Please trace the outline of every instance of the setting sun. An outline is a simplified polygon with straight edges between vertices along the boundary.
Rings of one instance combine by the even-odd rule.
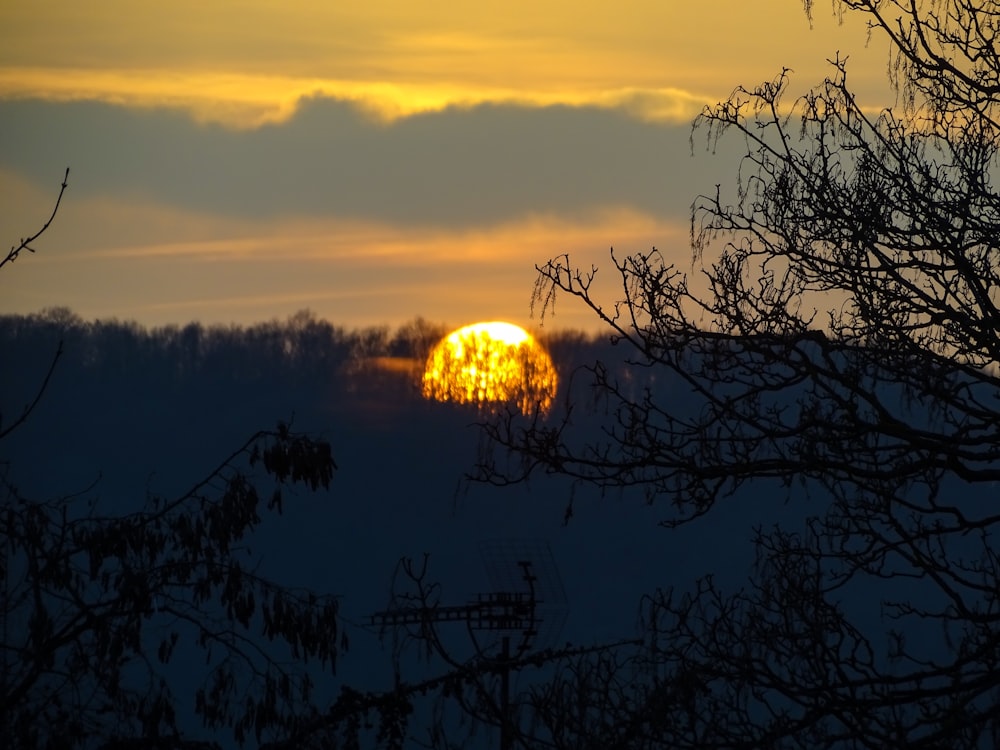
[[[423,395],[430,399],[482,405],[505,402],[516,406],[523,413],[546,412],[552,404],[557,384],[557,375],[551,359],[542,346],[529,334],[518,326],[503,322],[484,322],[463,327],[449,334],[434,347],[428,358],[423,378]]]

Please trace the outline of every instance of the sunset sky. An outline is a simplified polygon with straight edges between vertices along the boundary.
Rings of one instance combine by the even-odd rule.
[[[609,267],[609,248],[624,253],[657,247],[689,269],[688,210],[695,195],[732,182],[735,150],[711,156],[697,140],[692,155],[690,123],[702,106],[725,98],[737,84],[755,84],[791,67],[796,93],[822,80],[835,53],[850,55],[849,75],[862,102],[874,108],[892,104],[885,81],[888,49],[877,35],[869,44],[863,19],[848,16],[840,26],[828,3],[817,3],[811,29],[799,0],[723,0],[707,3],[644,0],[628,3],[507,0],[504,4],[372,0],[362,3],[275,0],[153,3],[119,0],[0,3],[0,227],[7,247],[38,228],[50,210],[66,166],[71,182],[55,225],[30,254],[0,272],[0,314],[66,305],[86,319],[118,317],[147,324],[251,322],[285,317],[304,307],[344,327],[402,323],[416,316],[455,325],[495,318],[535,327],[529,307],[535,265],[566,252],[579,265]],[[593,329],[594,319],[567,300],[546,325]]]

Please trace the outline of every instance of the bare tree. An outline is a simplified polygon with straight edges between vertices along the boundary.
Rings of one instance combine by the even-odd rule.
[[[639,488],[650,502],[663,503],[669,527],[731,507],[760,485],[781,489],[802,513],[802,522],[775,526],[763,521],[753,537],[758,561],[746,586],[730,590],[705,577],[688,591],[651,594],[644,609],[651,651],[640,657],[654,679],[640,690],[622,692],[616,704],[644,733],[612,732],[604,747],[994,747],[1000,745],[1000,562],[995,541],[1000,519],[992,487],[1000,477],[1000,196],[997,191],[1000,95],[1000,12],[994,4],[954,0],[842,1],[839,9],[868,15],[872,29],[888,39],[900,106],[872,114],[851,94],[846,61],[835,58],[827,81],[790,102],[788,72],[703,111],[693,130],[712,147],[733,135],[746,145],[732,189],[698,197],[692,212],[692,242],[701,277],[693,281],[656,251],[612,257],[624,297],[607,306],[592,293],[595,269],[577,269],[565,255],[542,266],[535,294],[543,313],[563,293],[590,307],[629,354],[624,369],[598,363],[588,370],[610,418],[598,433],[576,431],[581,404],[571,403],[573,419],[525,424],[513,417],[486,426],[489,434],[507,452],[484,451],[478,478],[503,485],[543,470],[607,488]],[[552,722],[576,710],[568,697],[548,702]]]

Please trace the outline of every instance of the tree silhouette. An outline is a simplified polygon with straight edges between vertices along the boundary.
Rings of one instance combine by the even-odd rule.
[[[255,434],[207,475],[173,498],[150,497],[134,512],[109,515],[90,498],[91,490],[41,501],[22,494],[9,461],[0,462],[2,570],[0,682],[0,737],[5,748],[141,747],[173,748],[213,746],[191,738],[191,725],[180,718],[185,712],[198,716],[208,729],[229,729],[239,742],[276,736],[317,711],[307,666],[310,659],[332,669],[338,650],[338,603],[335,598],[279,586],[247,566],[247,537],[261,522],[261,510],[281,512],[285,489],[299,484],[313,491],[329,487],[335,467],[328,441],[279,426]],[[45,394],[62,352],[61,344],[33,397],[11,422],[0,422],[0,441],[11,440]],[[0,266],[14,260],[50,226],[68,183],[64,180],[54,210],[42,229],[13,247]],[[180,338],[186,352],[199,343],[200,330],[194,327]],[[203,665],[203,681],[194,677]]]
[[[606,488],[638,488],[678,526],[766,491],[784,493],[803,518],[775,526],[763,518],[753,538],[757,559],[747,585],[732,590],[704,577],[688,591],[658,591],[644,603],[648,650],[628,656],[651,677],[635,689],[613,675],[600,691],[604,710],[588,713],[584,676],[564,675],[540,704],[553,724],[584,715],[578,736],[603,737],[602,747],[994,747],[1000,745],[1000,562],[995,541],[1000,519],[991,487],[1000,477],[1000,309],[1000,199],[996,187],[1000,133],[1000,10],[971,0],[885,2],[844,0],[839,10],[862,12],[889,41],[899,107],[872,114],[851,94],[846,60],[834,59],[829,79],[790,102],[788,70],[756,88],[737,88],[727,101],[703,111],[693,129],[711,148],[734,135],[745,147],[731,194],[720,187],[693,203],[692,240],[700,277],[690,279],[656,251],[612,257],[624,297],[606,307],[593,291],[596,270],[577,269],[565,255],[542,266],[534,297],[544,314],[559,293],[589,305],[628,354],[623,368],[597,363],[587,371],[609,417],[598,434],[576,430],[582,405],[576,400],[564,420],[526,423],[512,416],[486,426],[491,438],[508,452],[484,451],[477,478],[503,485],[542,470]]]

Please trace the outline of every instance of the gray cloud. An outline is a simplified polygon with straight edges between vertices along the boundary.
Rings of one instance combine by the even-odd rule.
[[[198,124],[171,110],[135,110],[95,103],[0,102],[4,134],[0,147],[0,165],[48,186],[66,164],[73,167],[73,190],[79,194],[141,197],[209,213],[261,217],[291,214],[355,217],[394,222],[464,226],[503,220],[533,212],[584,213],[597,206],[628,206],[659,217],[685,218],[694,195],[708,190],[737,164],[689,148],[690,127],[639,122],[620,113],[592,108],[485,106],[415,116],[389,125],[375,124],[349,105],[323,98],[306,102],[294,118],[283,124],[243,132]]]

